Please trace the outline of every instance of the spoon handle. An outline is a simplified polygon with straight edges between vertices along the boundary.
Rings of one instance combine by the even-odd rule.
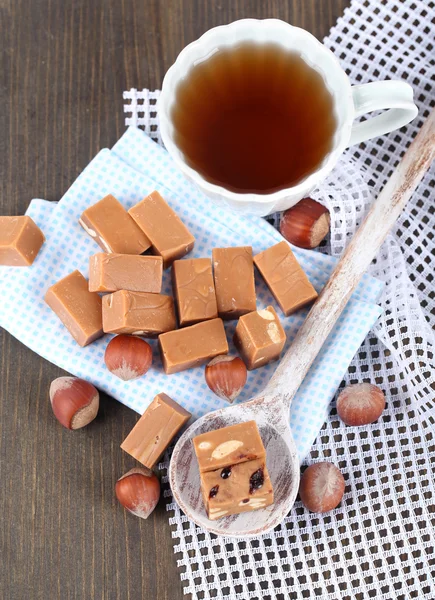
[[[290,409],[291,401],[365,271],[369,266],[390,230],[425,173],[435,156],[435,110],[434,108],[397,166],[339,261],[333,273],[313,306],[290,347],[283,357],[263,395],[265,400],[271,400],[279,395],[286,406]]]

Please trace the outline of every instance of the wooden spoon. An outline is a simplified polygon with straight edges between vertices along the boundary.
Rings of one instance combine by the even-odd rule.
[[[242,404],[231,406],[208,414],[194,422],[182,435],[175,447],[170,464],[169,478],[174,498],[189,519],[212,533],[233,537],[243,537],[263,534],[277,526],[292,508],[298,491],[300,474],[299,460],[289,424],[289,411],[292,400],[309,369],[361,278],[375,256],[386,236],[435,156],[435,111],[433,110],[393,173],[349,245],[299,331],[295,339],[283,358],[262,395]],[[274,488],[274,504],[264,509],[230,516],[214,521],[208,520],[201,495],[199,472],[191,438],[204,432],[249,420],[256,420],[267,452],[267,465]]]

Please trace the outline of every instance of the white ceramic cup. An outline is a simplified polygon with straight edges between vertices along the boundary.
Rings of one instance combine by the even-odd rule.
[[[235,210],[250,214],[265,215],[291,207],[313,190],[332,170],[343,152],[347,147],[390,132],[407,124],[416,116],[418,111],[413,101],[413,91],[410,85],[401,81],[384,81],[352,86],[334,54],[308,32],[276,19],[257,20],[245,19],[227,25],[213,28],[182,50],[173,66],[168,71],[164,79],[158,109],[162,139],[168,151],[183,174],[194,183],[210,198]],[[244,42],[275,43],[288,50],[297,52],[306,63],[321,74],[334,100],[334,110],[337,123],[332,149],[325,157],[319,168],[295,185],[269,194],[237,193],[208,181],[187,163],[183,154],[174,141],[174,128],[171,117],[172,108],[176,98],[177,84],[187,76],[192,67],[199,62],[206,60],[219,48],[231,48]],[[364,114],[381,109],[389,109],[381,114],[360,123],[354,124],[354,119]]]

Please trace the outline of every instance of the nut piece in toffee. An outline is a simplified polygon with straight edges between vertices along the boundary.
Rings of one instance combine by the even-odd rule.
[[[79,223],[83,228],[103,250],[110,253],[131,254],[139,255],[147,250],[151,244],[147,237],[130,216],[126,210],[118,200],[113,195],[108,195],[101,200],[84,211],[79,219]]]
[[[251,370],[261,367],[272,361],[277,359],[282,351],[286,340],[286,335],[277,315],[273,307],[269,305],[267,308],[241,316],[237,324],[234,336],[234,342],[242,357],[248,369]]]
[[[188,327],[160,335],[159,340],[164,370],[168,374],[176,373],[187,369],[201,365],[216,356],[228,353],[229,349],[224,327],[222,320],[218,318],[199,323]]]
[[[206,509],[210,520],[216,520],[228,515],[260,509],[270,505],[274,502],[273,490],[265,462],[264,456],[263,458],[228,466],[217,470],[201,473],[201,489]]]
[[[299,264],[289,246],[285,241],[283,241],[254,256],[254,262],[273,295],[281,308],[284,314],[288,316],[300,308],[311,302],[317,298],[317,293]]]
[[[0,216],[0,266],[30,266],[34,261],[39,251],[45,240],[43,233],[30,217],[26,216]]]
[[[189,419],[191,414],[164,393],[160,393],[155,398],[136,424],[130,433],[121,445],[121,448],[145,466],[151,469],[177,433],[181,428]]]
[[[263,460],[266,453],[256,422],[252,421],[245,422],[204,433],[193,438],[194,449],[198,460],[199,468],[200,472],[212,471],[224,467],[262,458]]]
[[[220,317],[227,320],[231,319],[235,319],[242,315],[255,310],[256,308],[256,298],[252,248],[247,246],[245,247],[215,248],[212,253],[218,312]]]
[[[178,216],[156,190],[129,210],[129,213],[133,219],[151,241],[153,253],[162,256],[164,263],[164,269],[168,268],[174,260],[181,258],[191,251],[194,246],[195,239]]]
[[[151,338],[156,337],[160,334],[176,328],[176,322],[173,298],[169,296],[144,292],[134,292],[122,290],[103,297],[103,328],[106,333],[122,333],[142,336]]]
[[[173,263],[172,270],[174,294],[177,302],[180,326],[191,325],[204,320],[213,319],[218,317],[217,307],[211,260],[206,258],[190,259],[178,260]]]
[[[56,314],[80,346],[84,347],[103,335],[102,320],[102,300],[98,294],[89,291],[87,281],[80,272],[76,270],[50,287],[46,292],[44,300]]]
[[[160,293],[162,285],[162,275],[163,265],[162,258],[157,256],[144,256],[138,255],[97,253],[89,258],[89,290],[93,292],[112,292],[123,290],[142,292]]]

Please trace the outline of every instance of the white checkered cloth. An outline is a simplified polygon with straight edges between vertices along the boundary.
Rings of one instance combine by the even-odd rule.
[[[337,418],[334,406],[306,462],[333,461],[344,472],[347,488],[341,507],[323,516],[308,513],[299,502],[276,532],[255,540],[237,543],[210,535],[189,522],[172,501],[167,490],[174,544],[185,592],[195,599],[244,600],[292,600],[320,598],[324,600],[387,600],[435,600],[435,445],[432,427],[435,409],[435,374],[434,359],[435,297],[433,267],[435,254],[434,167],[427,174],[379,254],[371,272],[387,283],[381,302],[385,312],[375,325],[374,334],[367,337],[345,376],[345,383],[372,381],[386,391],[387,408],[380,422],[365,428],[347,428]],[[434,103],[434,68],[435,12],[432,0],[354,0],[324,42],[340,60],[354,84],[389,78],[405,79],[413,86],[420,116],[407,127],[347,151],[339,165],[313,196],[327,205],[333,215],[331,237],[325,251],[338,257]],[[159,92],[129,90],[124,92],[126,123],[142,127],[160,143],[155,103]]]

